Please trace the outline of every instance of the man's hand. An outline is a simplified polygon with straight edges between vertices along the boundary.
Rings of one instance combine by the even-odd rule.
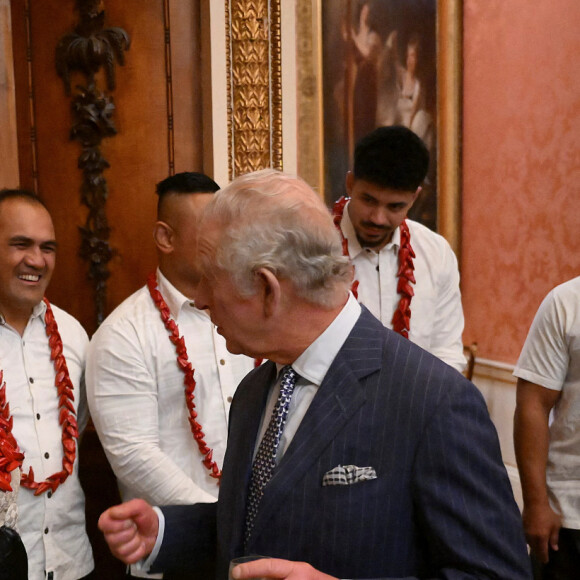
[[[98,524],[98,528],[102,531],[112,553],[115,557],[127,564],[132,564],[149,555],[153,549],[158,533],[159,524],[157,514],[148,503],[140,499],[135,499],[130,501],[110,508],[101,514]]]
[[[264,558],[257,560],[241,564],[233,568],[231,576],[235,579],[246,579],[261,578],[276,579],[299,580],[337,580],[335,578],[316,570],[311,566],[304,562],[295,562],[286,560],[271,558]]]
[[[540,562],[544,563],[548,562],[548,546],[554,550],[558,550],[558,543],[559,531],[561,527],[561,516],[552,510],[550,506],[546,504],[541,506],[536,506],[524,507],[523,516],[524,529],[527,541],[533,554]]]

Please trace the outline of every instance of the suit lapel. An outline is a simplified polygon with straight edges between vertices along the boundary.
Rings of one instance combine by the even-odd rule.
[[[262,415],[270,387],[276,376],[276,365],[269,360],[247,377],[238,388],[231,415],[226,455],[218,505],[218,519],[227,523],[219,528],[225,536],[223,545],[239,552],[243,543],[247,491],[252,464],[253,453]]]
[[[380,370],[385,328],[363,306],[363,313],[329,369],[298,430],[265,490],[254,525],[253,537],[257,537],[273,512],[283,503],[284,497],[313,465],[324,450],[366,401],[364,379],[376,371]]]

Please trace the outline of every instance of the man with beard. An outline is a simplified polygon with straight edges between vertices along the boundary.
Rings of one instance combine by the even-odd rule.
[[[418,197],[429,166],[429,154],[421,139],[410,130],[402,126],[378,127],[359,141],[355,149],[353,170],[346,175],[346,190],[348,197],[337,200],[334,210],[335,222],[343,237],[343,247],[355,266],[354,292],[362,303],[387,326],[461,371],[465,365],[462,340],[464,322],[459,285],[459,274],[456,256],[445,239],[421,224],[405,218]]]

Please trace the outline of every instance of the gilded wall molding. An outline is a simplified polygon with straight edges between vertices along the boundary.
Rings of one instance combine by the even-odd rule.
[[[298,134],[300,138],[300,146],[298,150],[298,174],[320,194],[323,184],[322,141],[322,117],[321,102],[322,90],[321,83],[322,77],[320,53],[320,45],[321,35],[319,31],[320,21],[320,2],[311,0],[297,0],[296,4],[297,80],[297,116]]]
[[[108,264],[115,252],[109,243],[110,230],[106,212],[106,202],[108,195],[108,186],[103,171],[110,166],[101,151],[101,142],[105,138],[114,136],[117,131],[112,117],[115,109],[112,97],[97,87],[99,71],[103,70],[107,91],[113,91],[116,85],[115,74],[115,63],[124,64],[124,52],[129,49],[130,39],[126,32],[118,27],[104,28],[105,13],[103,0],[77,0],[75,7],[79,14],[79,21],[74,30],[61,38],[56,48],[56,69],[64,84],[66,94],[71,95],[71,78],[73,73],[80,73],[84,78],[84,85],[77,84],[71,103],[73,122],[69,137],[80,142],[82,148],[77,167],[82,170],[81,201],[89,210],[84,227],[79,227],[81,235],[80,256],[89,263],[88,276],[94,286],[94,303],[97,326],[103,321],[105,316],[107,281],[110,275]]]
[[[238,175],[269,167],[282,169],[282,97],[281,64],[281,27],[280,0],[226,0],[226,25],[228,96],[228,171],[230,180]]]

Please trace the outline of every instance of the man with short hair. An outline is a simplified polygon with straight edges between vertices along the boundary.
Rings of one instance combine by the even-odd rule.
[[[197,306],[207,309],[231,352],[270,359],[247,376],[239,386],[231,409],[228,445],[218,503],[157,508],[138,500],[108,509],[98,523],[115,555],[130,563],[148,556],[154,569],[187,570],[193,579],[200,564],[217,554],[217,579],[226,580],[231,559],[255,553],[269,558],[233,567],[233,578],[287,578],[293,580],[343,578],[491,578],[529,579],[529,567],[520,516],[501,457],[497,436],[482,397],[473,384],[437,358],[385,327],[349,294],[353,269],[342,251],[340,238],[325,205],[304,181],[276,171],[266,170],[237,178],[206,206],[198,239],[202,276],[196,295]]]
[[[348,198],[341,198],[334,206],[335,219],[345,242],[345,250],[355,266],[355,292],[360,302],[387,326],[429,351],[460,371],[465,367],[462,339],[464,323],[459,284],[459,274],[456,256],[445,239],[421,224],[405,217],[418,197],[429,166],[429,153],[421,139],[408,128],[400,126],[379,127],[358,141],[355,149],[353,170],[346,175],[346,190]]]
[[[544,299],[535,316],[514,371],[517,380],[517,400],[514,425],[514,437],[516,457],[521,479],[524,504],[523,515],[524,527],[534,562],[537,566],[539,578],[547,580],[577,578],[580,573],[580,277],[576,277],[552,289]]]
[[[157,185],[158,211],[154,234],[159,266],[156,274],[151,274],[146,285],[124,301],[102,324],[91,340],[87,364],[87,390],[92,417],[103,447],[117,478],[123,500],[142,498],[155,504],[184,504],[216,501],[219,488],[219,478],[226,447],[228,413],[235,390],[241,379],[255,366],[252,358],[230,354],[207,314],[194,306],[200,276],[196,240],[199,215],[219,188],[213,180],[201,173],[185,172],[166,178]],[[131,575],[141,577],[146,576],[134,568]]]
[[[48,302],[44,296],[54,269],[57,244],[52,220],[46,207],[34,193],[23,190],[1,190],[0,195],[0,365],[3,381],[0,386],[0,484],[10,483],[10,471],[21,465],[22,474],[18,498],[17,525],[28,555],[28,579],[33,580],[75,580],[87,576],[94,567],[91,547],[85,528],[84,496],[78,477],[78,438],[88,419],[84,387],[84,366],[88,337],[81,325],[70,315]]]

